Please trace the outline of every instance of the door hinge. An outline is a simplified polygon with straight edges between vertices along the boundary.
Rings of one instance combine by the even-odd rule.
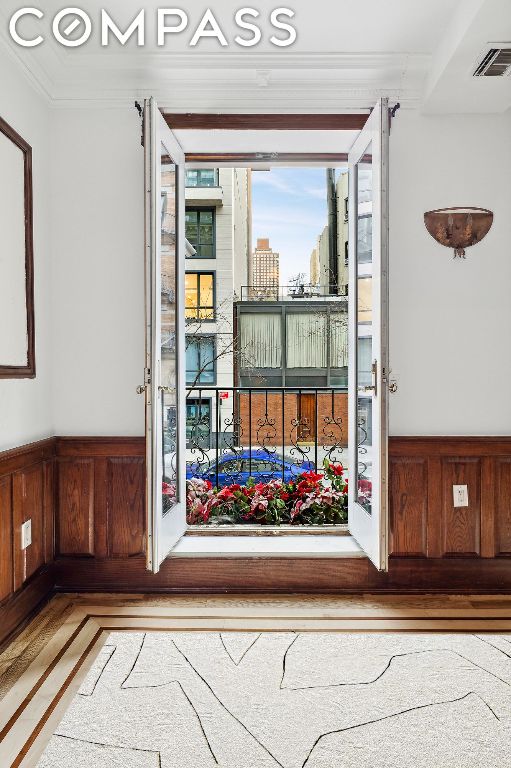
[[[141,122],[141,146],[144,147],[145,127],[145,116],[144,109],[138,101],[135,101],[135,107],[139,115]]]

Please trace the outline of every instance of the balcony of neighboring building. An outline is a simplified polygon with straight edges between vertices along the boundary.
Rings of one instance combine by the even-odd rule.
[[[269,282],[264,284],[247,285],[241,286],[241,291],[240,298],[242,302],[293,302],[304,301],[313,303],[326,301],[343,303],[347,305],[348,297],[340,294],[334,287],[326,285],[308,284],[277,285],[273,283]]]
[[[223,205],[223,187],[219,185],[219,178],[218,169],[188,169],[186,172],[186,179],[185,196],[187,204],[195,206],[220,207]]]

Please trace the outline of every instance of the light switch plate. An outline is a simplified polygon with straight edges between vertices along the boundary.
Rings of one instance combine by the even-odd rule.
[[[32,544],[31,520],[30,519],[22,524],[21,531],[21,549],[23,550],[28,549],[26,548]]]
[[[453,499],[454,507],[468,507],[469,504],[468,499],[468,485],[453,485]]]

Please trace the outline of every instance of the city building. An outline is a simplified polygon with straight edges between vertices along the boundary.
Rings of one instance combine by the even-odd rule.
[[[251,233],[250,170],[235,168],[206,169],[198,168],[186,171],[186,236],[189,246],[187,255],[185,281],[186,351],[187,424],[202,429],[204,440],[210,439],[210,426],[217,424],[217,401],[220,407],[228,408],[231,394],[227,389],[220,398],[208,388],[232,387],[235,354],[233,309],[234,303],[241,293],[241,287],[249,282],[249,264]],[[192,439],[188,426],[188,440]]]
[[[335,184],[335,191],[333,203],[333,209],[335,213],[335,220],[330,222],[325,227],[318,237],[317,245],[311,255],[310,270],[310,280],[312,285],[319,285],[322,293],[329,294],[348,295],[348,194],[349,178],[346,170],[339,174]],[[336,245],[335,257],[332,264],[330,256],[330,238],[334,238]]]
[[[340,295],[347,295],[348,291],[348,225],[349,227],[348,214],[349,175],[346,170],[339,175],[336,185],[337,239],[337,281],[338,291]]]
[[[252,292],[253,296],[273,296],[277,290],[277,297],[280,280],[280,276],[279,253],[272,250],[268,238],[258,238],[256,247],[253,252],[252,265],[253,265]]]
[[[289,446],[293,441],[320,442],[333,435],[337,445],[347,445],[347,392],[348,378],[347,297],[308,296],[301,298],[296,296],[277,300],[270,298],[236,302],[239,353],[237,357],[236,384],[243,389],[239,392],[238,419],[246,434],[268,445],[284,443]],[[261,421],[261,413],[266,414],[265,420]],[[274,388],[286,388],[278,392]]]
[[[310,258],[310,286],[319,286],[320,280],[320,270],[319,255],[317,245],[312,251]]]

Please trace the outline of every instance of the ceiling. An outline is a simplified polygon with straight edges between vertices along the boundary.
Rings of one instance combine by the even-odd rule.
[[[243,5],[232,0],[214,0],[210,5],[230,45],[223,47],[214,39],[204,39],[193,49],[188,44],[206,7],[191,0],[183,0],[175,5],[189,13],[189,27],[181,34],[169,35],[167,47],[158,48],[155,42],[156,9],[165,5],[151,0],[143,4],[138,0],[82,0],[78,5],[91,16],[95,34],[82,48],[64,48],[49,36],[53,15],[63,7],[62,0],[41,0],[37,5],[46,14],[42,22],[26,19],[21,27],[24,34],[48,34],[48,39],[37,48],[22,49],[8,37],[7,22],[13,12],[21,7],[19,0],[2,0],[0,11],[0,42],[54,106],[104,103],[121,104],[153,94],[163,108],[173,112],[335,112],[368,110],[380,95],[401,103],[404,108],[418,108],[425,113],[503,113],[511,107],[511,78],[472,78],[472,72],[490,42],[511,42],[511,0],[338,0],[317,0],[313,3],[291,0],[284,4],[296,11],[293,23],[299,32],[296,42],[288,48],[278,48],[268,42],[272,31],[268,23],[270,11],[282,4],[271,0],[258,0],[263,38],[258,46],[246,49],[235,44],[234,12]],[[138,48],[134,39],[124,47],[116,42],[102,49],[99,38],[100,9],[104,7],[124,30],[143,6],[146,10],[146,45]]]

